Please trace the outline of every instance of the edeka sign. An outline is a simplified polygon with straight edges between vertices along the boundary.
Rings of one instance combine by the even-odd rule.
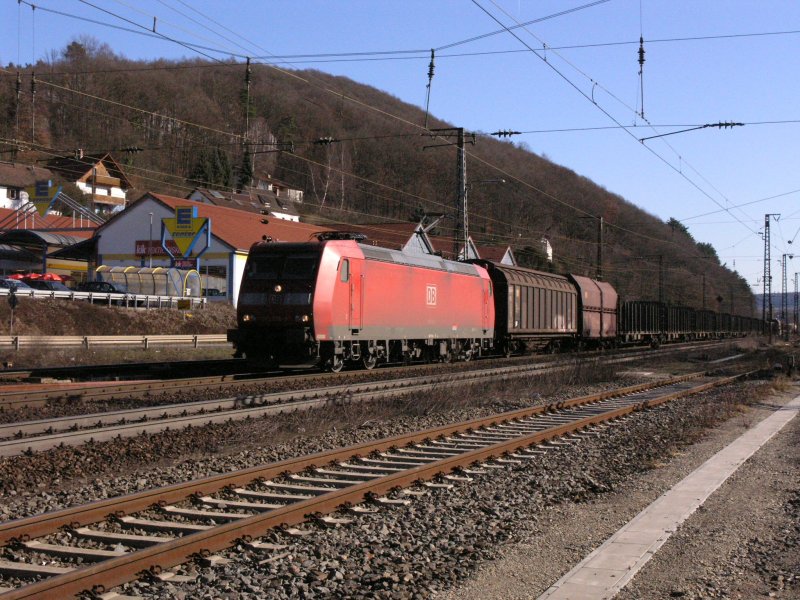
[[[55,198],[61,190],[61,186],[52,186],[51,180],[37,180],[35,185],[25,188],[29,198],[29,202],[33,204],[37,211],[40,217],[44,217],[54,202]]]
[[[197,217],[197,207],[176,207],[174,218],[162,218],[162,245],[173,258],[180,258],[172,253],[166,243],[166,232],[170,235],[180,253],[180,257],[188,258],[192,253],[193,248],[204,233],[206,238],[206,247],[199,252],[195,253],[195,257],[200,256],[210,246],[210,230],[211,226],[210,219]]]

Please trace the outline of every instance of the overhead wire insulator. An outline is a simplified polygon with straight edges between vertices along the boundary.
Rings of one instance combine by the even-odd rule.
[[[429,110],[429,106],[432,83],[432,80],[434,76],[435,66],[435,49],[431,49],[431,57],[428,70],[428,83],[426,87],[427,91],[426,96],[426,100],[425,119],[424,126],[427,130],[428,124]]]
[[[313,144],[318,145],[329,145],[333,143],[339,141],[334,138],[330,136],[325,136],[327,137],[323,137],[319,138],[313,142]]]
[[[640,46],[638,52],[639,73],[640,83],[641,105],[640,117],[644,120],[644,102],[643,79],[643,66],[645,62],[645,52],[643,44],[644,43],[643,36],[640,36]]]
[[[490,134],[491,135],[499,137],[509,137],[513,135],[518,135],[522,133],[520,131],[508,130],[499,130]]]

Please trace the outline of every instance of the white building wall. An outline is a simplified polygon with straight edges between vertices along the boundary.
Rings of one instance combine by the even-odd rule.
[[[174,218],[174,211],[151,199],[146,198],[130,206],[111,221],[101,230],[98,245],[98,265],[142,267],[149,267],[148,257],[136,256],[136,242],[150,239],[159,244],[161,239],[161,221],[165,218]],[[236,255],[230,247],[214,237],[214,223],[212,218],[211,225],[211,246],[200,258],[201,271],[205,266],[223,267],[227,270],[228,299],[235,305],[246,258]],[[154,256],[152,258],[152,267],[170,268],[169,256]],[[152,239],[150,235],[150,212],[153,214]],[[205,242],[204,238],[198,242],[200,249]]]

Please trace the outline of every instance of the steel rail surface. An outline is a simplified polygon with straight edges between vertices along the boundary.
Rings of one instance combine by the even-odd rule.
[[[264,513],[257,514],[195,533],[82,568],[7,592],[1,597],[15,600],[32,598],[53,599],[77,595],[89,590],[99,593],[135,578],[143,572],[157,570],[183,563],[192,556],[214,552],[230,546],[240,540],[260,536],[278,525],[293,525],[305,521],[308,515],[332,512],[343,505],[360,503],[373,494],[382,494],[399,487],[406,487],[420,480],[428,480],[444,473],[536,444],[644,409],[656,406],[679,397],[700,392],[739,378],[735,375],[641,401],[634,401],[629,405],[585,417],[560,425],[419,466],[400,472],[383,476],[371,481],[356,484]],[[539,413],[542,407],[537,410],[525,409],[457,425],[429,430],[408,436],[400,436],[374,444],[364,444],[346,449],[311,456],[299,461],[284,461],[267,469],[274,475],[286,470],[287,463],[295,463],[294,468],[302,468],[321,463],[326,464],[354,454],[385,449],[387,444],[396,446],[402,443],[411,443]],[[550,406],[575,406],[586,398],[572,400]],[[250,482],[255,477],[268,475],[254,475],[250,470]],[[679,381],[686,381],[689,377],[680,377]],[[158,500],[170,501],[159,495]]]
[[[65,525],[76,524],[83,525],[101,520],[110,514],[125,514],[145,508],[159,501],[172,502],[184,499],[193,494],[210,494],[230,485],[240,485],[258,478],[267,478],[286,471],[301,470],[309,465],[324,463],[374,451],[379,451],[420,440],[437,437],[506,420],[544,413],[549,411],[581,405],[701,377],[704,373],[694,373],[663,381],[640,384],[534,407],[519,409],[488,418],[480,418],[453,425],[438,427],[411,434],[403,434],[375,442],[368,442],[342,449],[290,459],[264,466],[255,467],[229,474],[223,474],[120,497],[102,500],[88,504],[7,522],[0,523],[0,545],[25,535],[35,537],[50,533]]]
[[[341,402],[361,402],[434,389],[441,384],[454,385],[468,385],[489,377],[494,381],[537,374],[545,374],[568,368],[572,365],[535,364],[469,371],[444,375],[426,376],[360,384],[352,384],[307,390],[274,393],[255,396],[159,406],[86,415],[0,425],[0,456],[13,456],[28,452],[46,450],[59,446],[74,446],[90,441],[97,442],[159,432],[260,417],[271,414],[312,409],[323,405],[332,399]],[[622,362],[634,360],[634,356],[607,358],[607,362]],[[41,433],[30,437],[20,437],[31,433]]]
[[[47,400],[65,398],[81,398],[85,400],[98,400],[119,395],[130,397],[146,397],[157,391],[163,393],[173,390],[206,389],[212,388],[221,389],[242,384],[257,385],[274,379],[274,375],[270,377],[251,377],[245,374],[235,374],[204,377],[199,377],[141,382],[110,382],[106,387],[95,383],[91,385],[72,384],[68,387],[55,387],[36,390],[3,392],[0,386],[0,408],[18,408],[28,406],[34,407],[46,404]],[[631,349],[620,355],[591,355],[590,358],[621,362],[631,361],[641,357],[651,357],[669,354],[684,349],[686,345],[680,344],[657,350]],[[711,343],[704,342],[701,346],[691,346],[697,350],[716,346],[719,342]],[[540,368],[552,367],[552,363],[536,364]],[[293,376],[301,380],[309,375]],[[563,362],[575,361],[573,357]]]

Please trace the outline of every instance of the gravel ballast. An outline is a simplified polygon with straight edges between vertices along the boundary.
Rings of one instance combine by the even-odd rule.
[[[382,509],[376,514],[356,517],[353,524],[323,531],[309,524],[310,536],[297,540],[281,532],[270,534],[266,539],[289,545],[288,549],[275,556],[238,547],[222,553],[233,562],[217,567],[186,566],[181,571],[198,577],[186,584],[136,583],[123,586],[125,591],[151,598],[294,598],[299,597],[398,598],[463,597],[488,598],[534,597],[580,557],[592,544],[569,546],[577,531],[596,530],[597,514],[583,527],[574,521],[572,509],[601,501],[615,490],[626,502],[618,500],[610,514],[636,514],[629,496],[658,496],[658,487],[641,476],[651,467],[662,464],[710,425],[723,418],[742,419],[741,394],[755,391],[752,384],[701,395],[633,416],[611,427],[600,436],[554,450],[527,464],[492,471],[452,491],[432,490],[405,507]],[[469,588],[458,587],[473,578],[480,565],[500,565],[509,545],[541,539],[545,532],[560,540],[551,546],[561,549],[561,559],[548,561],[553,573],[527,565],[526,574],[537,570],[538,584],[527,580],[517,596],[511,589],[483,590],[469,597]],[[599,517],[604,526],[613,519]],[[534,552],[537,563],[543,558]],[[597,534],[597,544],[605,537]]]

